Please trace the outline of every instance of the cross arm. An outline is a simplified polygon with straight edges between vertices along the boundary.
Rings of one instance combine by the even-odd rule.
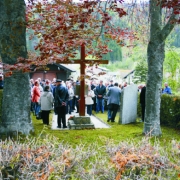
[[[62,64],[83,64],[81,63],[90,64],[108,64],[108,60],[83,60],[85,61],[81,60],[69,60],[67,61],[63,61],[59,63]]]

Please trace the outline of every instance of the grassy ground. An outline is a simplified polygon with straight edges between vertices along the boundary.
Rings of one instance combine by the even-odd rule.
[[[59,139],[59,141],[64,141],[64,142],[72,145],[83,144],[89,145],[93,142],[97,142],[99,145],[103,145],[106,139],[109,140],[113,140],[115,144],[121,141],[127,141],[132,140],[137,142],[143,138],[145,136],[142,134],[143,128],[143,123],[138,122],[137,118],[137,122],[124,125],[118,123],[119,116],[116,117],[116,122],[114,123],[109,122],[108,124],[112,127],[108,129],[103,129],[81,130],[65,130],[61,131],[55,130],[51,130],[51,126],[45,126],[42,124],[42,120],[36,120],[35,116],[32,115],[33,122],[34,128],[34,133],[32,133],[32,136],[38,136],[41,132],[43,136],[44,135],[46,134],[53,135]],[[158,138],[163,145],[165,141],[166,142],[170,142],[173,139],[179,140],[180,138],[180,132],[174,129],[166,127],[162,127],[162,136]],[[104,114],[99,113],[95,115],[102,120],[107,123],[107,112],[104,112]],[[52,119],[52,112],[50,115],[50,119]],[[152,142],[153,141],[157,138],[152,138]]]

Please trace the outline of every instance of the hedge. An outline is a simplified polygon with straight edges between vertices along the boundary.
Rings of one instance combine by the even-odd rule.
[[[180,96],[171,95],[163,94],[162,94],[161,98],[160,115],[160,121],[161,125],[163,125],[175,128],[180,128]],[[139,95],[138,98],[137,115],[139,117],[141,117],[141,106],[139,100]]]

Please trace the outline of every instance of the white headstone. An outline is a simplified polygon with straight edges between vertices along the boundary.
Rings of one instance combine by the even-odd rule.
[[[138,89],[137,85],[133,84],[135,85],[130,85],[126,87],[122,90],[121,99],[120,114],[119,123],[122,124],[127,124],[133,122],[135,122],[137,117],[137,109],[138,93]]]

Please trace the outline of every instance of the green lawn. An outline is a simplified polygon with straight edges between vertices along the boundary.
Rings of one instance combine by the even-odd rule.
[[[32,115],[34,130],[33,136],[38,136],[42,131],[43,129],[43,134],[48,134],[56,136],[61,141],[67,142],[72,145],[76,145],[80,143],[90,144],[93,142],[98,142],[99,145],[103,145],[102,139],[110,139],[116,142],[124,141],[129,140],[138,141],[145,137],[142,133],[143,131],[143,123],[138,122],[134,123],[126,124],[127,125],[118,124],[118,120],[119,118],[120,117],[116,116],[116,122],[114,123],[109,122],[108,124],[112,127],[108,129],[102,129],[80,130],[65,130],[61,131],[55,130],[51,130],[50,126],[48,127],[43,125],[41,120],[36,120],[35,116]],[[162,136],[158,138],[161,142],[165,142],[163,141],[169,142],[173,139],[175,139],[179,140],[180,138],[180,132],[174,129],[166,127],[162,127]],[[105,110],[104,114],[98,113],[99,114],[94,113],[95,115],[96,116],[102,120],[107,123],[107,113]],[[52,112],[50,115],[50,119],[52,119]]]

